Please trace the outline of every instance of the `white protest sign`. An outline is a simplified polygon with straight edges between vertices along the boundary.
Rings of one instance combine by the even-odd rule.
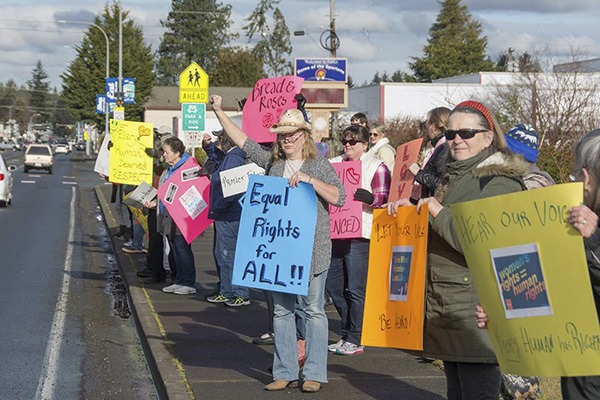
[[[140,185],[125,198],[123,200],[124,203],[133,207],[138,208],[143,207],[144,202],[153,200],[157,194],[157,190],[145,182],[141,182]]]
[[[246,192],[249,180],[249,175],[265,175],[265,170],[254,163],[250,163],[245,165],[220,172],[220,179],[224,198],[227,197]]]

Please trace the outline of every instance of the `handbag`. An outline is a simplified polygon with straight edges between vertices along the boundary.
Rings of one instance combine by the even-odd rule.
[[[534,376],[532,377],[527,377],[510,374],[502,374],[501,389],[501,397],[505,400],[519,400],[523,399],[532,400],[538,399],[540,395],[540,387],[539,385],[540,381],[539,377]]]

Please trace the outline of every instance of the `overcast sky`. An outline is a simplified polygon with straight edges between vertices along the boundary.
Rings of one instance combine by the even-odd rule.
[[[555,61],[567,62],[572,49],[589,58],[600,57],[600,29],[596,28],[600,17],[599,0],[463,0],[473,16],[481,23],[488,40],[488,54],[495,62],[501,51],[511,47],[519,54],[526,50],[531,54],[551,54]],[[334,5],[337,30],[341,43],[336,56],[348,58],[348,71],[357,85],[371,80],[376,71],[392,73],[399,69],[409,72],[407,63],[414,57],[422,57],[422,49],[428,37],[428,30],[438,14],[440,6],[437,0],[337,0]],[[107,1],[91,0],[2,0],[0,19],[0,83],[12,78],[19,86],[29,80],[36,61],[40,59],[52,85],[61,90],[60,75],[76,55],[72,46],[80,43],[85,27],[67,26],[57,23],[58,19],[88,21],[101,12]],[[330,53],[317,44],[322,31],[329,26],[330,0],[282,0],[280,6],[291,32],[303,29],[311,35],[292,37],[293,57],[328,57]],[[122,0],[123,6],[145,33],[147,42],[156,50],[163,31],[158,20],[166,18],[172,2],[168,0]],[[232,0],[233,31],[243,35],[244,20],[255,7],[259,0]]]

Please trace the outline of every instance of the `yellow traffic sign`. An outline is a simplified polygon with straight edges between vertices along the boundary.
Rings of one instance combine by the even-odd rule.
[[[208,94],[209,78],[207,74],[197,63],[193,62],[180,74],[179,81],[179,103],[208,103]]]

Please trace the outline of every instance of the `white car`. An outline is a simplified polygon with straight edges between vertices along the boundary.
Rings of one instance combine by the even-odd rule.
[[[68,144],[66,143],[58,143],[55,145],[54,152],[56,154],[69,154],[70,152],[70,148]]]
[[[12,165],[8,167],[1,154],[0,157],[0,207],[6,207],[7,205],[12,203],[12,194],[13,180],[11,172],[16,170],[16,166]]]
[[[50,145],[44,144],[30,144],[25,152],[23,165],[24,165],[23,171],[26,173],[31,169],[43,169],[47,170],[49,174],[52,174],[53,168],[53,163],[54,159],[52,150]]]

